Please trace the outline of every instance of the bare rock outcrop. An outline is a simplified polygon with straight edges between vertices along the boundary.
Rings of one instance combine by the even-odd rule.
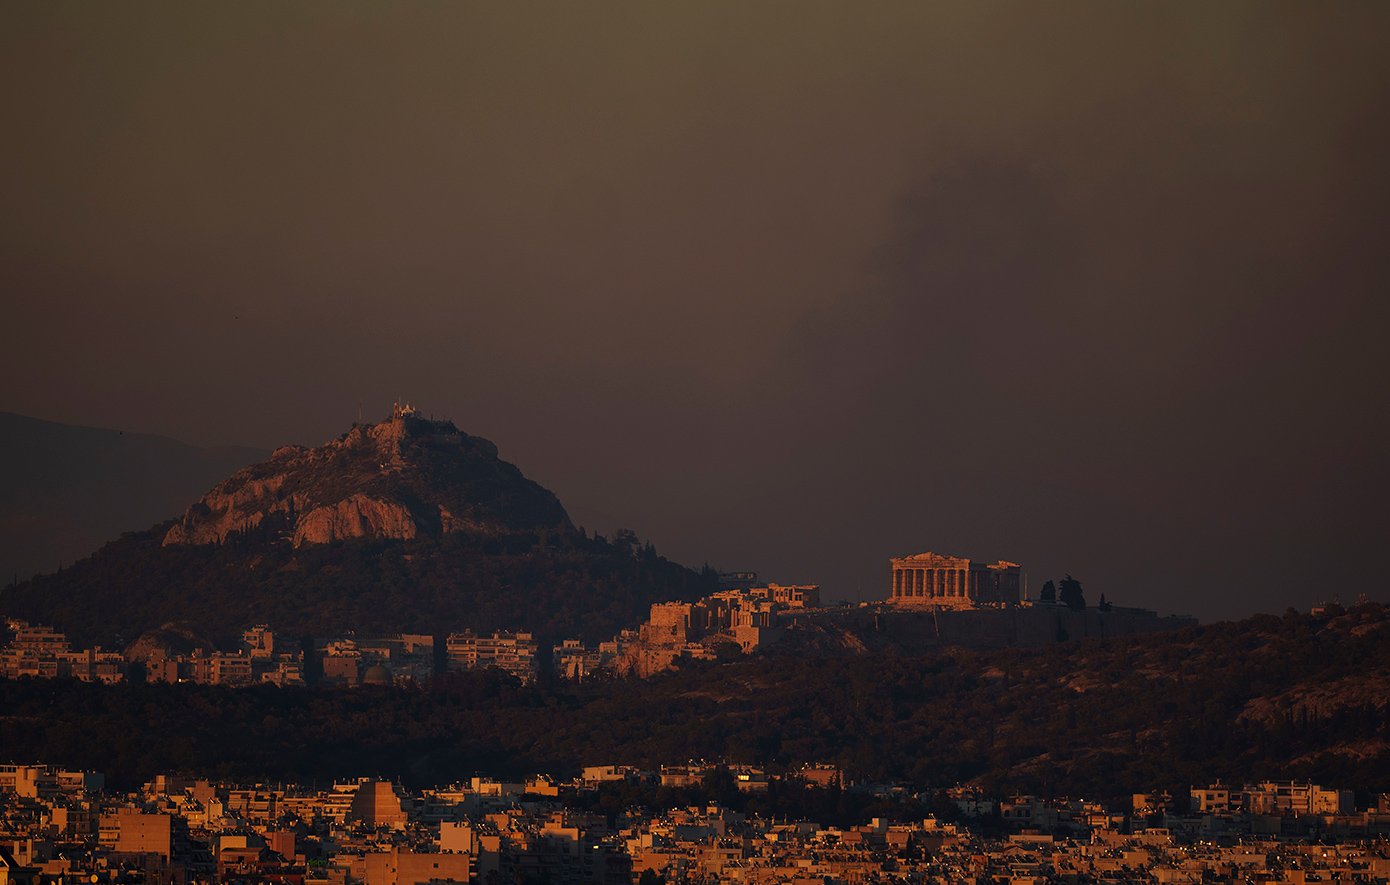
[[[1390,707],[1390,674],[1379,666],[1332,681],[1314,685],[1300,684],[1276,695],[1257,697],[1247,702],[1238,719],[1274,723],[1286,718],[1297,721],[1300,717],[1316,719],[1330,718],[1339,708],[1373,707],[1379,709]]]
[[[450,422],[419,418],[410,407],[396,409],[388,420],[375,424],[357,424],[340,438],[319,447],[281,446],[265,461],[242,470],[207,492],[164,537],[164,545],[223,543],[238,533],[273,532],[298,546],[361,537],[406,539],[460,532],[488,535],[545,530],[573,531],[568,515],[552,493],[524,477],[515,466],[499,459],[495,444],[461,432]]]
[[[190,508],[183,521],[171,528],[164,540],[164,545],[219,543],[234,533],[250,530],[258,526],[269,512],[286,511],[290,502],[280,502],[266,510],[245,510],[215,499],[211,503],[206,495],[202,501]]]
[[[326,543],[346,538],[369,536],[403,539],[416,538],[418,531],[415,521],[407,508],[402,505],[374,499],[358,494],[332,505],[317,508],[300,518],[293,537],[294,547],[304,543]]]
[[[125,649],[126,659],[130,661],[145,661],[189,654],[196,650],[215,651],[215,644],[208,638],[200,634],[190,622],[169,622],[158,628],[147,631]]]

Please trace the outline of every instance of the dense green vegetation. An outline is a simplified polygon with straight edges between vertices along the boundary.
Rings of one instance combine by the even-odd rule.
[[[1164,633],[1056,644],[1039,651],[957,652],[925,657],[757,657],[698,664],[647,680],[519,685],[495,671],[441,676],[425,687],[342,690],[213,687],[186,684],[97,686],[68,681],[0,681],[0,756],[99,769],[124,786],[169,769],[231,777],[304,781],[375,773],[417,783],[445,782],[480,773],[517,776],[541,770],[568,777],[584,764],[628,763],[648,766],[704,758],[761,764],[775,771],[818,760],[838,763],[856,778],[904,780],[920,790],[974,781],[993,791],[1020,790],[1104,798],[1207,781],[1297,776],[1348,788],[1390,791],[1390,711],[1384,707],[1390,666],[1390,622],[1380,605],[1368,604],[1324,618],[1294,613]]]
[[[364,539],[295,548],[280,536],[284,525],[268,518],[257,528],[218,545],[160,546],[171,523],[124,536],[62,572],[34,578],[0,592],[0,614],[56,626],[82,647],[94,643],[116,648],[165,623],[179,620],[224,641],[252,624],[267,623],[287,635],[323,635],[346,630],[440,634],[458,630],[530,629],[545,643],[576,635],[595,642],[645,619],[652,602],[699,598],[717,589],[717,575],[707,568],[699,573],[667,560],[630,532],[619,531],[612,540],[569,532],[535,532],[483,537],[451,532],[439,540]]]

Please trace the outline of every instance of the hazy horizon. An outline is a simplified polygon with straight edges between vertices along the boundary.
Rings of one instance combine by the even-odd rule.
[[[0,409],[47,420],[160,435],[195,445],[319,445],[403,398],[486,439],[572,510],[630,528],[679,563],[754,570],[779,583],[820,583],[836,599],[883,596],[889,557],[929,551],[1023,564],[1033,588],[1071,572],[1095,598],[1218,620],[1364,594],[1390,602],[1379,564],[1389,541],[1386,407],[1390,174],[1383,161],[1390,119],[1390,11],[1383,4],[1170,6],[848,5],[348,8],[250,5],[231,7],[13,7],[0,11],[0,104],[11,124],[0,142],[0,280],[8,315]]]

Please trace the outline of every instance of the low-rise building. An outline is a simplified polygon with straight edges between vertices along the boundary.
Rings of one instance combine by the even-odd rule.
[[[534,680],[538,672],[537,645],[531,633],[494,632],[491,636],[477,636],[472,631],[450,634],[447,640],[447,665],[450,672],[496,667],[526,682]]]

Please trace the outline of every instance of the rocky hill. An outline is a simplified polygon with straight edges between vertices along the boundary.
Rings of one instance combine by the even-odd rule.
[[[256,622],[299,636],[345,631],[445,633],[457,630],[531,630],[544,642],[578,635],[595,642],[643,619],[651,602],[701,597],[717,588],[716,576],[667,561],[628,531],[607,539],[575,529],[556,496],[498,457],[497,447],[446,422],[422,419],[408,409],[398,409],[382,423],[359,425],[320,448],[285,447],[218,483],[178,520],[124,535],[71,567],[6,588],[0,595],[0,613],[54,625],[81,644],[125,645],[144,632],[173,621],[225,642]]]
[[[408,407],[397,407],[386,422],[355,426],[340,438],[316,449],[289,445],[276,450],[269,459],[239,471],[204,495],[164,537],[164,545],[222,543],[232,534],[256,528],[270,516],[281,514],[294,546],[362,537],[412,539],[422,535],[437,538],[454,531],[490,535],[543,530],[574,531],[562,506],[552,493],[524,477],[515,466],[499,459],[496,445],[461,432],[450,422],[423,419]]]
[[[149,661],[154,654],[162,654],[167,656],[192,654],[196,651],[210,652],[216,649],[215,643],[206,637],[201,637],[188,624],[168,623],[158,628],[148,630],[133,643],[125,649],[127,659],[133,661]]]

